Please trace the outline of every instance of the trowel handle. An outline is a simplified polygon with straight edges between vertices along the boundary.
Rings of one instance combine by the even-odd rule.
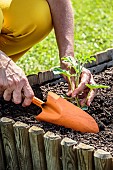
[[[33,103],[37,105],[38,106],[40,106],[45,103],[46,102],[44,102],[38,98],[37,97],[33,97],[32,102]]]

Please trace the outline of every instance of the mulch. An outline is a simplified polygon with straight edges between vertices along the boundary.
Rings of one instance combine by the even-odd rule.
[[[2,117],[6,117],[11,118],[16,121],[20,121],[25,123],[29,125],[30,126],[35,125],[40,127],[44,129],[45,132],[50,131],[61,136],[62,138],[67,137],[77,141],[78,143],[81,142],[94,146],[95,149],[102,149],[109,152],[113,155],[113,67],[111,67],[98,74],[94,75],[95,81],[99,84],[109,85],[110,87],[111,88],[97,90],[99,91],[98,92],[91,105],[88,109],[87,112],[95,119],[99,126],[100,132],[96,134],[90,133],[82,133],[74,131],[75,130],[64,128],[66,127],[59,126],[45,122],[40,122],[35,119],[35,115],[36,115],[40,114],[41,110],[42,109],[32,103],[29,107],[22,108],[21,104],[17,105],[10,101],[8,102],[4,101],[3,98],[0,98],[0,118]],[[62,81],[62,79],[58,81],[52,81],[42,85],[42,86],[37,85],[33,86],[32,87],[36,96],[41,99],[45,100],[47,95],[47,91],[52,91],[60,95],[66,94],[67,90],[67,83]]]

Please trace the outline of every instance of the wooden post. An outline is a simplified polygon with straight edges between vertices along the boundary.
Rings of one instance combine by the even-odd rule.
[[[61,141],[61,137],[59,135],[55,135],[55,134],[51,132],[47,132],[44,136],[44,142],[46,154],[47,168],[49,170],[61,170],[61,159],[60,161],[61,153],[61,147],[60,143]]]
[[[38,80],[38,75],[36,74],[31,74],[33,75],[28,75],[27,77],[29,82],[31,86],[34,85],[38,84],[39,83]]]
[[[112,170],[113,168],[113,156],[112,158]]]
[[[96,152],[95,150],[94,156],[95,170],[112,170],[112,157],[110,153],[100,149],[99,148]]]
[[[28,132],[29,126],[27,124],[20,122],[16,122],[14,125],[14,130],[16,142],[17,154],[18,156],[19,166],[21,170],[32,170],[32,165],[31,154],[30,147],[29,136]]]
[[[47,169],[46,164],[45,150],[44,145],[44,140],[43,136],[44,134],[44,130],[38,127],[34,126],[32,126],[29,130],[29,136],[30,140],[31,150],[33,165],[33,170],[45,170]]]
[[[46,82],[50,80],[53,80],[54,76],[53,72],[48,70],[49,71],[43,72],[38,72],[38,78],[39,84],[45,83]]]
[[[62,148],[62,156],[63,170],[67,170],[72,169],[73,170],[77,170],[77,159],[76,150],[74,150],[74,145],[78,144],[77,143],[77,142],[73,140],[68,138],[64,138],[61,142]]]
[[[0,170],[5,170],[5,163],[4,154],[3,145],[1,133],[0,131]]]
[[[77,149],[77,153],[78,165],[78,170],[93,170],[94,168],[94,163],[93,159],[94,147],[93,147],[89,145],[83,144],[85,143],[81,143],[75,148]]]
[[[2,139],[5,153],[6,163],[6,169],[14,170],[18,170],[19,169],[18,164],[17,154],[16,150],[15,141],[14,132],[13,125],[15,122],[11,119],[4,117],[2,117],[0,122],[1,126]]]

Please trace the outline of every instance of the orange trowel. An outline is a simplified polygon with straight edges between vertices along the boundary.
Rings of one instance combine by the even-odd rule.
[[[33,98],[32,102],[42,108],[42,112],[38,115],[37,114],[36,119],[40,121],[44,121],[58,125],[64,126],[64,127],[73,129],[73,130],[82,132],[95,133],[99,132],[99,129],[97,124],[93,117],[92,117],[87,113],[81,109],[70,102],[69,102],[65,99],[64,99],[55,93],[51,92],[48,92],[47,101],[45,102],[35,97]]]

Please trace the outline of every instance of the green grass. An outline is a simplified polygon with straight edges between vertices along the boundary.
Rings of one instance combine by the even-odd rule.
[[[74,36],[75,42],[74,43],[75,51],[75,56],[80,55],[92,55],[96,53],[97,52],[105,50],[108,48],[112,48],[113,46],[113,1],[109,0],[72,0],[73,9],[75,22],[75,32]],[[50,68],[54,66],[59,65],[59,61],[58,52],[57,46],[53,30],[48,36],[48,37],[38,44],[36,45],[27,52],[17,63],[25,72],[27,75],[50,69]]]

